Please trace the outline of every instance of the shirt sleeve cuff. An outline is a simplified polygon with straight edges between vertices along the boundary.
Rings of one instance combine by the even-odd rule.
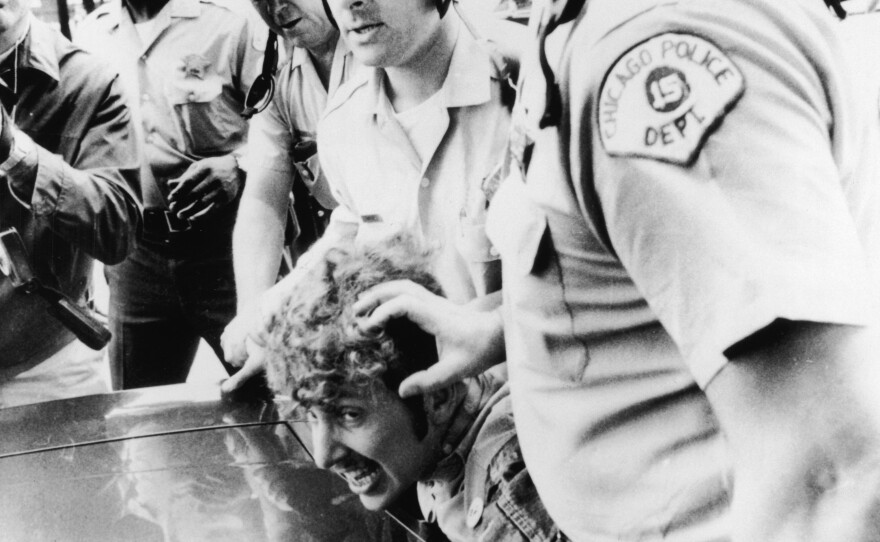
[[[16,129],[13,133],[14,142],[8,158],[0,164],[0,174],[8,179],[9,190],[14,199],[26,209],[31,210],[31,201],[33,197],[36,176],[33,171],[37,167],[38,161],[37,146],[29,136]]]

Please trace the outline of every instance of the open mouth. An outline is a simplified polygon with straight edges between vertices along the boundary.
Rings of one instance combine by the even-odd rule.
[[[364,24],[359,26],[352,29],[352,33],[353,32],[359,35],[366,35],[377,29],[381,26],[381,23],[373,23],[371,24]]]
[[[362,494],[367,492],[375,486],[379,479],[381,474],[381,470],[375,462],[369,460],[365,460],[357,465],[350,465],[339,471],[348,484],[351,491],[356,494]]]
[[[295,26],[301,21],[301,18],[297,18],[292,20],[287,22],[288,23],[279,24],[280,27],[285,30],[289,30],[293,28]]]

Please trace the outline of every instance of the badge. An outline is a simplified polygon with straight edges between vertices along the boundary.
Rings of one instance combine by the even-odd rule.
[[[667,33],[654,37],[628,50],[606,74],[601,88],[598,109],[598,123],[602,144],[608,155],[646,157],[688,166],[695,159],[708,136],[742,95],[745,89],[744,77],[738,68],[721,50],[708,40],[691,34]]]
[[[182,65],[182,69],[184,73],[184,77],[189,78],[205,79],[206,76],[211,63],[207,58],[197,54],[190,54],[185,56],[181,59]]]

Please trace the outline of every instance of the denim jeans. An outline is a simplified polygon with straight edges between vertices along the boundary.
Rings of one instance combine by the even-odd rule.
[[[236,300],[230,243],[200,243],[196,240],[172,249],[141,242],[123,263],[105,269],[110,285],[109,321],[113,336],[109,349],[111,376],[114,389],[125,389],[185,382],[201,338],[210,345],[230,374],[235,368],[225,363],[220,343],[221,333],[236,313]]]

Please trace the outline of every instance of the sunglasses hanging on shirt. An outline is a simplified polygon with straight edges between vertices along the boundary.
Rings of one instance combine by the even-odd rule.
[[[278,41],[276,33],[270,30],[268,34],[261,73],[256,78],[250,87],[245,98],[244,107],[240,115],[245,119],[249,119],[254,115],[264,110],[269,104],[273,98],[275,87],[274,77],[278,60]]]

